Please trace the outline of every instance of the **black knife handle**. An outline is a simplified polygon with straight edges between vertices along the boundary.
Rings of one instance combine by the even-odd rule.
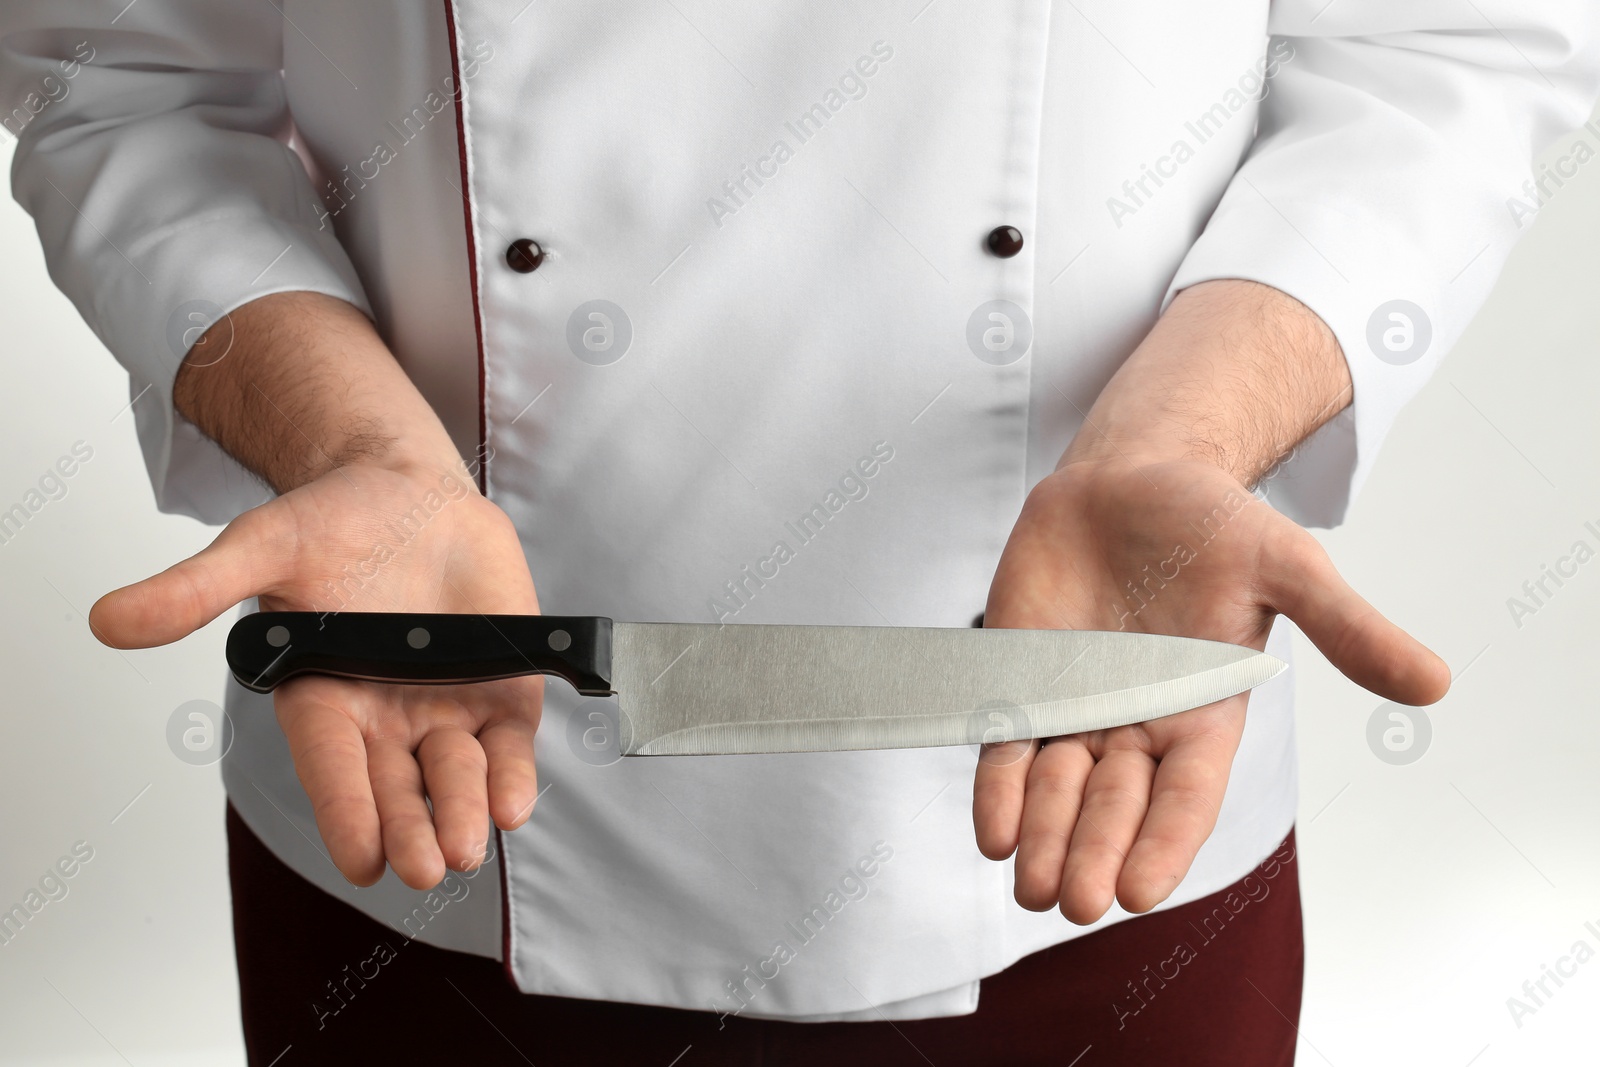
[[[612,619],[602,617],[362,612],[258,612],[240,618],[229,633],[225,655],[234,677],[247,688],[264,694],[296,674],[317,673],[373,681],[421,684],[450,684],[487,681],[538,673],[560,676],[585,695],[611,694]]]

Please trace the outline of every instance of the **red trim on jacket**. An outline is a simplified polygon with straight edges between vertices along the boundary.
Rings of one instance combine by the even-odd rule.
[[[489,457],[487,443],[486,359],[477,264],[477,253],[471,204],[464,110],[465,86],[460,73],[459,49],[453,0],[445,0],[445,14],[448,34],[453,82],[457,91],[454,95],[458,153],[460,164],[462,202],[478,359],[479,427],[477,456],[477,481],[480,492],[487,493],[487,470]],[[505,856],[504,837],[496,827],[495,834],[501,893],[501,918],[502,922],[501,959],[507,979],[515,987],[516,981],[512,963],[508,871]]]
[[[487,493],[487,469],[489,457],[487,439],[486,363],[484,333],[480,303],[480,290],[477,266],[477,253],[469,183],[469,168],[464,113],[464,99],[466,88],[460,74],[459,50],[453,0],[445,0],[445,11],[450,50],[452,77],[456,90],[454,95],[458,153],[460,165],[462,205],[468,256],[468,264],[478,359],[479,429],[477,454],[474,458],[477,464],[477,481],[480,492]]]

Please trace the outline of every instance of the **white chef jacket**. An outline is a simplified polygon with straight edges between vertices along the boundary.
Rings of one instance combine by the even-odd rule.
[[[485,454],[484,487],[516,523],[546,612],[648,620],[966,626],[983,606],[994,566],[1028,488],[1052,469],[1100,389],[1178,289],[1211,278],[1252,278],[1296,296],[1331,325],[1349,361],[1356,397],[1262,487],[1267,501],[1310,526],[1339,522],[1397,411],[1421,386],[1485,296],[1520,229],[1506,201],[1523,197],[1533,151],[1583,120],[1597,91],[1595,5],[1549,1],[1081,0],[724,3],[717,0],[476,0],[384,7],[320,0],[9,0],[0,20],[0,99],[16,148],[14,194],[36,220],[52,277],[128,371],[139,433],[160,508],[219,524],[267,498],[263,488],[172,409],[171,383],[193,326],[273,291],[317,290],[365,309],[468,457]],[[582,757],[589,713],[563,684],[551,684],[536,744],[543,794],[529,824],[498,839],[498,864],[419,894],[393,877],[358,892],[328,862],[267,698],[229,689],[236,740],[222,767],[230,799],[269,848],[311,881],[407,936],[503,960],[521,990],[802,1019],[912,1018],[972,1011],[981,979],[1029,953],[1128,917],[1118,909],[1088,929],[1014,904],[1009,866],[979,856],[969,823],[973,749],[606,761]],[[1216,829],[1168,907],[1238,880],[1283,838],[1297,806],[1290,679],[1257,690]],[[538,241],[547,257],[531,274],[512,270],[504,253],[520,237]],[[1399,357],[1373,339],[1372,322],[1423,332]],[[1025,235],[1020,255],[992,255],[984,236],[1004,224]],[[1399,321],[1375,313],[1397,299],[1421,311]]]

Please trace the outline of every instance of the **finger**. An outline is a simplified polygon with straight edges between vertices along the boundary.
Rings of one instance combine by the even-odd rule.
[[[1263,571],[1271,607],[1290,618],[1339,670],[1356,683],[1382,697],[1407,704],[1429,704],[1441,699],[1450,685],[1450,669],[1441,658],[1382,615],[1343,580],[1327,554],[1313,536],[1295,527],[1286,537],[1287,545],[1276,551]]]
[[[1028,774],[1040,742],[1028,740],[987,744],[980,747],[973,792],[973,815],[976,838],[980,853],[992,860],[1005,860],[1017,849]]]
[[[537,777],[534,759],[535,724],[519,718],[502,720],[487,727],[479,733],[478,739],[487,760],[489,811],[496,825],[503,830],[511,830],[523,824],[530,815],[537,797]]]
[[[1117,883],[1117,899],[1125,910],[1136,913],[1146,912],[1167,898],[1187,873],[1197,853],[1216,824],[1238,738],[1225,729],[1189,735],[1162,754],[1151,786],[1149,807]]]
[[[456,870],[470,870],[481,864],[486,854],[488,825],[487,762],[484,750],[472,734],[457,727],[436,728],[426,735],[418,749],[417,756],[433,811],[433,821],[438,848],[449,868]]]
[[[103,595],[91,608],[88,621],[98,640],[114,648],[144,648],[167,644],[187,636],[246,599],[270,590],[280,579],[285,557],[275,546],[276,513],[269,504],[245,513],[229,524],[207,548],[153,576]]]
[[[432,817],[424,800],[422,771],[408,747],[397,739],[373,739],[367,743],[367,759],[372,790],[380,821],[384,852],[390,865],[405,884],[416,889],[426,889],[438,884],[447,871],[437,840]]]
[[[1094,766],[1094,759],[1081,739],[1063,738],[1042,746],[1033,760],[1025,782],[1025,793],[1019,828],[1015,874],[1015,897],[1020,906],[1041,912],[1055,906],[1060,896],[1063,867],[1082,801],[1084,789]]]
[[[1105,753],[1093,768],[1083,792],[1083,804],[1068,847],[1059,902],[1062,914],[1074,923],[1087,924],[1099,919],[1111,905],[1129,853],[1148,808],[1155,763],[1148,755],[1134,749],[1118,748]]]
[[[298,776],[312,804],[318,830],[336,867],[353,883],[362,887],[375,883],[384,873],[384,853],[378,814],[369,782],[367,752],[360,730],[348,716],[324,702],[303,696],[305,690],[291,682],[280,688],[275,698],[278,720],[287,739]]]

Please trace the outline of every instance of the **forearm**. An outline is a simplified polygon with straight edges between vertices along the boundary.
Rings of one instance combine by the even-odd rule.
[[[1351,379],[1338,341],[1320,318],[1299,302],[1271,287],[1239,279],[1205,282],[1180,292],[1155,327],[1108,383],[1060,463],[1123,458],[1140,462],[1196,457],[1214,463],[1247,486],[1255,483],[1296,445],[1351,401]]]
[[[189,351],[175,381],[173,396],[177,410],[280,494],[348,464],[365,461],[397,466],[452,466],[460,460],[442,424],[363,314],[347,302],[310,291],[273,294],[245,304],[212,326]]]

